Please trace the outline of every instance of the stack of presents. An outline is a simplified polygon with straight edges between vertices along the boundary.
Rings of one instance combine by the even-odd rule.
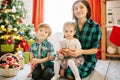
[[[30,63],[29,62],[30,56],[29,56],[30,54],[29,49],[30,45],[35,41],[31,40],[27,41],[23,39],[20,43],[19,45],[14,45],[16,44],[11,43],[11,40],[8,40],[6,44],[1,44],[0,47],[0,54],[2,53],[1,57],[0,58],[0,75],[6,77],[12,77],[17,75],[18,71],[24,68],[24,64]]]
[[[16,54],[14,55],[19,55],[24,58],[24,62],[26,65],[29,61],[29,51],[30,45],[35,41],[33,40],[26,41],[24,38],[20,43],[21,44],[16,45],[12,43],[12,40],[8,38],[9,40],[8,39],[6,44],[1,44],[0,47],[0,55],[2,58],[2,55],[9,53]]]

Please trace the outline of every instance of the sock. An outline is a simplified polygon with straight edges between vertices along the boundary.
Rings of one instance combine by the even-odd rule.
[[[54,66],[54,71],[55,75],[57,75],[58,77],[60,68],[60,63],[56,60],[55,59]]]

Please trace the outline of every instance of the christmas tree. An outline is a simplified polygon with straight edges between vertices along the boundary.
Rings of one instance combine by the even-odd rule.
[[[31,24],[26,24],[24,21],[25,17],[26,19],[26,14],[27,12],[24,7],[24,4],[22,0],[0,0],[0,45],[3,44],[14,44],[18,45],[22,40],[23,39],[27,40],[25,41],[36,38],[34,36],[34,28],[32,27],[35,27]]]

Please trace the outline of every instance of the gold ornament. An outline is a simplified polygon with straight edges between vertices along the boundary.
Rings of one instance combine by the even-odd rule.
[[[14,31],[17,31],[17,28],[14,28]]]
[[[22,47],[21,48],[19,44],[17,49],[16,47],[17,52],[20,51],[22,51],[23,53],[24,49]]]
[[[3,25],[1,25],[1,28],[5,28],[5,26]]]

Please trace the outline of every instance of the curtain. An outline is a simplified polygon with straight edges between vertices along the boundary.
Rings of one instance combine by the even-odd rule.
[[[32,22],[34,25],[35,30],[37,28],[39,24],[43,22],[44,12],[43,14],[44,10],[44,0],[33,0],[33,9],[32,18]]]
[[[90,5],[92,10],[91,13],[92,13],[91,18],[101,25],[101,0],[88,0],[88,1]]]
[[[101,25],[101,0],[88,0],[89,4],[90,4],[91,8],[92,11],[90,12],[92,13],[91,18],[99,24]],[[100,44],[100,48],[97,54],[97,58],[100,59],[101,57],[101,42]]]

